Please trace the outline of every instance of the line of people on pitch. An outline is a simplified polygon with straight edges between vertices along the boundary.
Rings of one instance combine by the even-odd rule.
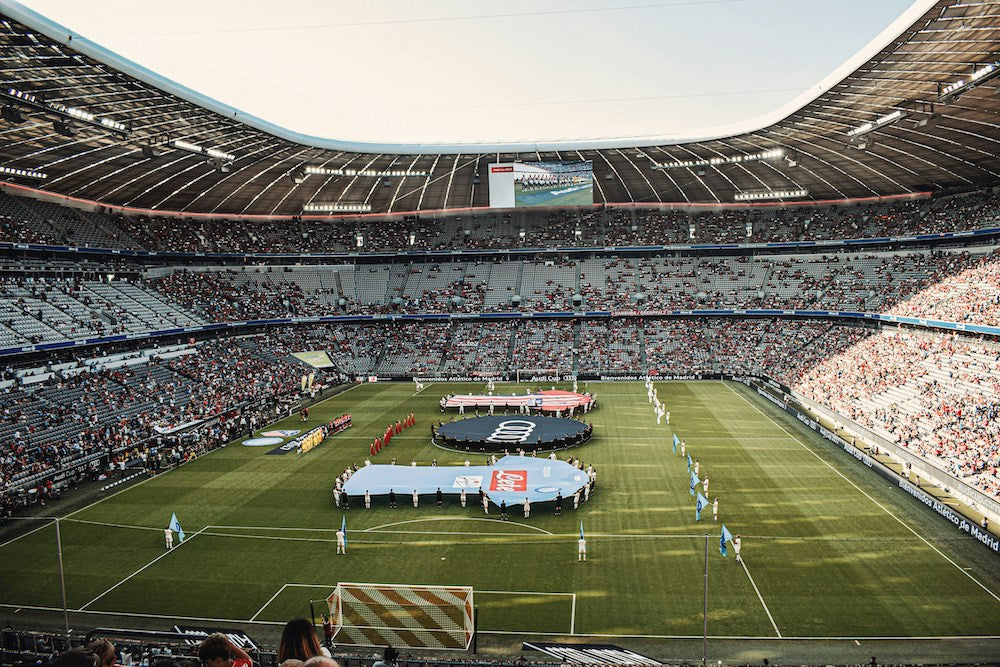
[[[414,413],[410,413],[401,420],[397,420],[394,425],[390,423],[381,437],[376,437],[370,445],[370,456],[376,456],[384,447],[388,445],[394,435],[399,435],[405,429],[415,425],[415,417]]]
[[[686,441],[682,439],[677,439],[675,434],[675,440],[674,451],[680,450],[681,457],[688,459],[688,469],[692,482],[691,488],[693,494],[695,485],[693,479],[698,479],[703,488],[704,495],[707,500],[709,494],[709,490],[710,480],[707,476],[703,479],[700,478],[700,460],[696,458],[692,460],[686,449]],[[741,555],[741,549],[742,543],[740,535],[736,534],[732,539],[733,548],[735,556],[735,562],[742,562]],[[713,518],[713,522],[718,522],[719,504],[719,500],[717,496],[710,505],[712,510]]]

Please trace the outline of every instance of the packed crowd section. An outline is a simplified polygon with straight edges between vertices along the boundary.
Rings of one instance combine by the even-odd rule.
[[[277,267],[215,270],[182,269],[153,278],[138,286],[160,301],[179,304],[194,317],[213,322],[339,314],[525,312],[608,310],[787,309],[881,312],[985,324],[997,323],[1000,306],[1000,251],[982,246],[960,250],[899,252],[833,253],[813,255],[700,256],[471,262]]]
[[[433,213],[380,219],[368,217],[325,219],[299,218],[269,221],[265,226],[254,220],[228,219],[185,219],[151,216],[130,216],[66,208],[46,202],[0,193],[0,241],[188,252],[277,253],[365,252],[567,246],[588,247],[709,243],[752,243],[884,237],[994,228],[1000,220],[1000,192],[982,191],[973,194],[931,199],[863,203],[849,206],[691,209],[611,207],[562,211],[486,211],[448,215]]]
[[[299,398],[301,376],[312,369],[287,358],[290,346],[313,344],[302,332],[290,335],[276,334],[214,340],[197,344],[184,343],[162,348],[75,359],[27,371],[9,368],[5,370],[0,405],[3,415],[0,434],[5,446],[0,451],[0,491],[7,509],[42,497],[53,488],[49,482],[56,471],[78,477],[116,466],[144,464],[153,456],[157,465],[178,461],[225,442],[247,428],[248,419],[258,424],[275,419],[275,405]],[[337,381],[337,375],[320,373],[315,387]],[[193,428],[182,441],[168,436],[183,428]],[[34,498],[19,492],[31,489]]]

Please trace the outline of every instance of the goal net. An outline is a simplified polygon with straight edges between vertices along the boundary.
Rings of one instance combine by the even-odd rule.
[[[340,582],[327,600],[335,629],[333,641],[338,644],[366,646],[403,646],[421,648],[467,650],[474,635],[473,588],[462,586],[431,586]]]

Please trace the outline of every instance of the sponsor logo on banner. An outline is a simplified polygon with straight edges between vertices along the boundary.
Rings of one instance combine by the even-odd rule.
[[[282,438],[293,437],[300,434],[302,430],[288,429],[282,430],[272,430],[261,433],[262,436],[271,437],[278,437]]]
[[[481,488],[483,479],[482,475],[465,475],[463,476],[456,476],[453,483],[453,488]]]
[[[526,650],[534,650],[544,653],[557,659],[564,663],[595,665],[627,665],[657,667],[663,664],[656,660],[614,645],[600,644],[564,644],[553,642],[524,642],[522,647]]]
[[[532,421],[515,419],[516,420],[506,420],[499,423],[491,435],[486,438],[487,442],[514,443],[521,443],[525,442],[536,427],[536,423]]]
[[[510,165],[506,166],[501,166],[491,167],[491,173],[505,173],[514,171],[514,167]]]
[[[494,470],[492,476],[490,487],[490,491],[503,491],[512,492],[525,491],[527,488],[527,470]]]
[[[252,438],[242,441],[243,446],[256,447],[274,445],[281,443],[284,438],[278,437],[260,437],[256,438]]]

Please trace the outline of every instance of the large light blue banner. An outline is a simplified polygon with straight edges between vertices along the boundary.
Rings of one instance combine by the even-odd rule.
[[[589,482],[588,474],[564,461],[522,456],[504,456],[495,466],[431,466],[375,465],[363,467],[346,482],[343,490],[350,495],[362,495],[367,491],[372,495],[387,495],[391,490],[403,499],[415,490],[420,494],[435,494],[439,488],[443,494],[458,495],[462,489],[477,499],[480,487],[495,505],[503,501],[510,505],[521,505],[526,498],[531,502],[553,501],[560,493],[566,499]]]

